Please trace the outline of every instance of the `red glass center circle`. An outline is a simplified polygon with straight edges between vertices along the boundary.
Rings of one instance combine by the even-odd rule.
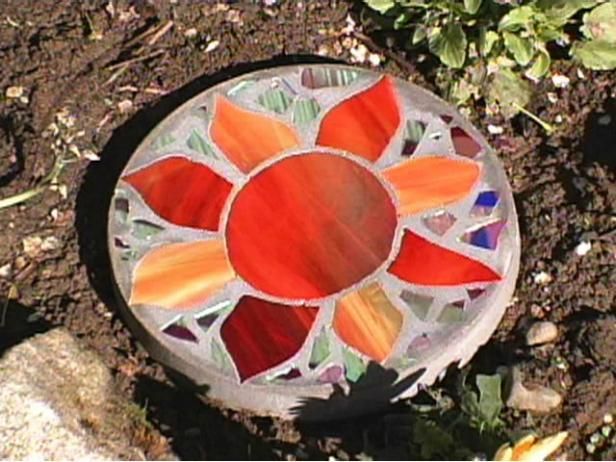
[[[226,229],[226,241],[229,258],[236,272],[255,288],[278,297],[307,299],[324,297],[351,286],[376,270],[387,258],[390,252],[397,222],[395,206],[380,181],[368,170],[352,160],[332,154],[310,152],[283,159],[260,172],[248,181],[238,193],[231,206]]]

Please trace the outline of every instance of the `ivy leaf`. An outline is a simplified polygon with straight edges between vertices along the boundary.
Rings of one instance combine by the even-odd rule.
[[[528,39],[522,38],[515,34],[508,32],[504,32],[503,35],[505,46],[512,54],[517,63],[522,66],[526,66],[530,62],[533,57],[534,53],[532,42]]]
[[[581,28],[581,30],[588,39],[601,40],[616,44],[616,2],[609,2],[598,6],[584,16],[584,24]]]
[[[499,36],[496,32],[482,28],[480,30],[478,44],[478,50],[480,54],[484,57],[488,55],[499,38]]]
[[[479,390],[479,401],[478,406],[481,416],[485,423],[492,427],[496,426],[499,421],[499,415],[503,407],[503,403],[501,395],[501,383],[502,379],[499,374],[487,375],[478,374],[476,377],[476,383]]]
[[[396,5],[394,0],[364,0],[365,3],[371,8],[377,11],[382,14],[386,13],[386,12]]]
[[[551,63],[551,59],[549,53],[544,49],[539,49],[537,56],[531,67],[526,73],[527,77],[535,81],[541,79],[548,71],[550,67]]]
[[[509,31],[511,32],[519,30],[525,27],[531,21],[535,14],[535,12],[533,8],[529,6],[522,6],[512,10],[504,16],[501,19],[498,26],[498,30],[503,31]]]
[[[604,40],[591,40],[593,41],[579,42],[574,45],[571,50],[571,54],[583,64],[587,68],[595,70],[610,70],[616,68],[616,47],[614,44]]]
[[[423,41],[427,36],[427,31],[425,27],[420,25],[415,28],[411,41],[411,45],[416,45]]]
[[[539,0],[537,3],[537,8],[545,14],[548,20],[554,21],[557,24],[563,24],[580,10],[593,7],[597,4],[597,0]]]
[[[519,107],[525,107],[529,102],[532,94],[530,85],[517,74],[506,68],[500,68],[495,74],[488,90],[488,97],[491,101],[499,104],[501,111],[505,117],[512,117],[519,112]]]
[[[464,6],[466,11],[471,14],[476,14],[479,9],[482,3],[482,0],[464,0]]]
[[[429,46],[430,50],[439,57],[442,63],[452,68],[461,68],[466,58],[467,44],[467,40],[466,35],[462,28],[459,24],[449,24],[443,29],[434,33],[429,40]]]

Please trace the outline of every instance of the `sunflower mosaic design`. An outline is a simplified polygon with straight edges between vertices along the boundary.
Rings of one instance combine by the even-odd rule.
[[[212,385],[212,395],[229,402],[232,407],[247,407],[260,412],[285,413],[300,397],[328,395],[333,384],[348,386],[361,380],[370,361],[395,370],[401,378],[423,366],[423,383],[430,383],[454,360],[467,361],[494,330],[513,291],[519,256],[519,239],[514,206],[504,173],[482,137],[451,108],[427,92],[391,77],[343,66],[311,65],[262,71],[218,85],[191,100],[162,122],[137,150],[119,180],[110,215],[109,233],[113,268],[121,295],[133,316],[155,342],[164,360],[193,378]]]

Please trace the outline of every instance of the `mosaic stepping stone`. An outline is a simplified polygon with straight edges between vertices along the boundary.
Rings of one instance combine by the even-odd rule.
[[[502,167],[483,137],[451,107],[429,93],[405,81],[342,65],[300,65],[260,71],[216,85],[189,101],[157,126],[135,151],[119,179],[109,215],[109,250],[121,300],[154,357],[208,388],[208,395],[234,408],[286,417],[331,418],[368,408],[369,403],[412,397],[420,385],[431,385],[452,362],[466,363],[494,331],[512,294],[519,266],[519,233],[512,194]]]

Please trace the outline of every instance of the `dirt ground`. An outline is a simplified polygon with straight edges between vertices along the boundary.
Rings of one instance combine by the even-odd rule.
[[[351,63],[350,44],[343,31],[351,5],[343,1],[280,1],[271,8],[244,0],[222,8],[212,1],[192,2],[166,0],[138,1],[2,0],[0,14],[0,200],[34,186],[53,166],[53,142],[60,151],[73,143],[85,157],[65,167],[56,188],[15,207],[0,210],[0,268],[0,306],[1,310],[0,350],[49,325],[61,325],[99,353],[114,372],[120,389],[143,407],[151,424],[134,428],[134,439],[152,459],[165,453],[168,444],[183,459],[235,459],[378,458],[410,459],[419,457],[405,435],[391,430],[391,421],[409,411],[404,404],[374,416],[315,427],[250,416],[205,403],[166,374],[137,343],[116,311],[106,253],[106,215],[115,181],[127,159],[144,135],[174,108],[216,82],[257,68],[329,58]],[[493,373],[500,364],[518,364],[529,382],[550,386],[564,395],[564,405],[545,417],[507,410],[506,427],[548,434],[565,428],[572,433],[563,450],[569,459],[616,458],[616,447],[605,446],[590,454],[585,449],[589,436],[601,426],[603,414],[616,411],[615,254],[616,73],[580,73],[569,63],[560,63],[557,70],[571,78],[567,88],[556,88],[549,78],[539,87],[530,110],[559,128],[551,137],[524,115],[509,121],[486,114],[480,103],[472,109],[474,122],[487,134],[488,123],[505,128],[502,134],[489,136],[505,165],[514,190],[522,234],[522,263],[515,299],[494,337],[473,359],[471,370]],[[382,69],[435,90],[433,63],[388,47],[387,41],[358,34],[354,36],[383,57]],[[526,348],[523,339],[528,321],[537,318],[553,321],[560,327],[557,342],[540,348]],[[6,88],[23,86],[22,99],[4,97]],[[582,241],[592,245],[584,256],[575,251]],[[48,133],[52,123],[59,127],[59,133]]]

